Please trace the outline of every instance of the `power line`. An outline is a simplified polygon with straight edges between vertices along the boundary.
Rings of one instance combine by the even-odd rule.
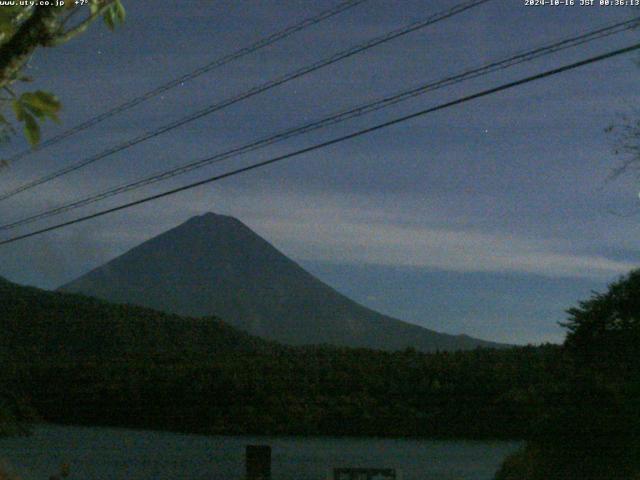
[[[44,141],[30,149],[26,149],[6,159],[7,162],[14,162],[34,153],[45,149],[75,134],[85,130],[113,116],[121,113],[187,82],[243,57],[274,44],[302,30],[319,23],[369,0],[348,0],[318,14],[270,35],[248,46],[214,60],[209,63],[187,73],[138,96],[120,104],[115,107],[72,127],[67,130]]]
[[[199,160],[131,182],[125,183],[98,193],[65,204],[0,226],[0,231],[8,230],[100,201],[110,197],[164,180],[262,148],[284,140],[376,111],[441,88],[446,87],[500,70],[608,36],[635,28],[640,20],[640,16],[635,18],[604,27],[576,36],[568,38],[526,51],[515,54],[505,59],[489,63],[437,81],[424,84],[406,91],[324,117],[323,119],[299,126]]]
[[[469,0],[444,11],[433,15],[424,20],[418,21],[335,54],[329,57],[262,84],[240,94],[212,105],[164,126],[136,137],[77,163],[27,183],[0,195],[0,202],[18,194],[80,169],[95,162],[136,145],[215,112],[288,82],[352,56],[399,37],[413,32],[454,16],[492,0]]]
[[[260,168],[355,138],[438,111],[535,81],[624,54],[640,49],[640,42],[630,46],[593,57],[504,84],[426,109],[406,115],[345,135],[292,152],[259,162],[183,186],[107,209],[25,234],[0,241],[0,246],[28,238],[129,208],[224,179],[233,176]]]

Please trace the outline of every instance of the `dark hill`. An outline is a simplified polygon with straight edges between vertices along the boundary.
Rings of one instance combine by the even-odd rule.
[[[235,218],[209,213],[191,219],[181,225],[143,243],[117,258],[62,287],[62,291],[77,292],[118,303],[140,305],[185,316],[199,317],[214,315],[251,334],[293,345],[325,343],[342,346],[395,350],[413,347],[423,351],[471,349],[480,346],[499,346],[463,335],[455,336],[436,332],[383,315],[354,302],[307,272]]]
[[[160,429],[209,434],[420,436],[483,438],[490,437],[519,438],[538,422],[540,402],[531,397],[532,393],[561,388],[564,373],[554,348],[484,349],[465,352],[422,354],[413,350],[390,352],[328,347],[288,348],[249,336],[214,318],[190,319],[129,305],[114,305],[81,295],[49,292],[0,281],[0,434],[20,431],[36,411],[45,422]]]
[[[31,359],[35,358],[79,361],[91,359],[160,358],[210,357],[223,353],[255,352],[273,348],[270,343],[237,330],[216,318],[191,319],[130,305],[113,305],[104,301],[76,294],[49,292],[35,288],[19,286],[0,278],[0,355]]]

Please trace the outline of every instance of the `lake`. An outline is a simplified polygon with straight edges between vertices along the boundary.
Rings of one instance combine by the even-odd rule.
[[[46,425],[37,427],[32,437],[0,439],[0,458],[17,472],[23,480],[47,480],[64,461],[71,465],[70,480],[112,480],[240,480],[244,474],[244,447],[248,444],[268,444],[272,446],[272,466],[273,480],[320,480],[326,478],[328,470],[333,467],[401,468],[403,480],[490,480],[504,458],[520,446],[519,442],[487,441],[450,441],[360,438],[212,436],[192,435],[110,428],[70,427]]]

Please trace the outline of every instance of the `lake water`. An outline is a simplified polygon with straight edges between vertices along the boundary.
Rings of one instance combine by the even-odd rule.
[[[0,458],[21,476],[21,480],[47,480],[64,461],[71,465],[70,480],[240,480],[244,473],[244,447],[248,444],[268,444],[272,446],[272,480],[324,480],[331,467],[401,468],[403,480],[490,480],[504,458],[520,446],[518,442],[478,441],[441,441],[367,438],[208,436],[179,434],[121,429],[48,426],[37,427],[32,437],[0,439]]]

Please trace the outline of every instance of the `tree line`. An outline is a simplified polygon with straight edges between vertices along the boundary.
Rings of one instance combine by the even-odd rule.
[[[33,417],[59,423],[159,429],[198,433],[239,434],[359,435],[446,438],[492,438],[527,439],[526,448],[507,459],[497,475],[497,480],[612,479],[634,479],[640,472],[640,269],[612,284],[607,292],[595,295],[568,311],[565,344],[422,354],[412,349],[391,352],[323,346],[287,347],[252,337],[216,319],[188,319],[133,306],[114,305],[79,295],[53,293],[0,281],[0,362],[0,421],[6,434]]]

